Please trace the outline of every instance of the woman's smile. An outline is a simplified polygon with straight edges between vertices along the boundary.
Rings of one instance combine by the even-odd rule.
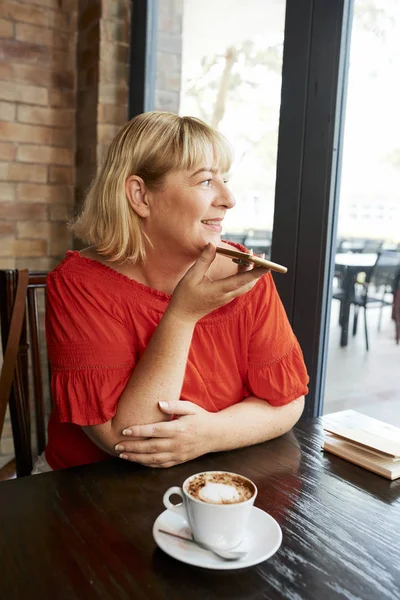
[[[215,219],[209,219],[203,220],[201,221],[203,225],[209,229],[218,233],[222,233],[222,223],[223,219],[219,218]]]

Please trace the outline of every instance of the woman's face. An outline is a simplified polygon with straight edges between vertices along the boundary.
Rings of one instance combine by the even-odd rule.
[[[168,173],[165,179],[163,187],[159,190],[149,193],[150,212],[144,223],[145,230],[156,249],[166,248],[171,251],[180,251],[193,256],[197,255],[207,243],[211,242],[215,245],[219,243],[224,219],[226,212],[235,205],[235,201],[227,185],[226,175],[216,170],[211,169],[209,165],[204,165],[192,171],[181,170]]]

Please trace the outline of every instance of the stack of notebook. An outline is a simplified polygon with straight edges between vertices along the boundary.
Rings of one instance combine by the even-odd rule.
[[[360,415],[360,425],[355,425],[354,420],[351,426],[347,424],[341,424],[339,419],[328,421],[329,425],[324,422],[325,437],[323,449],[389,479],[393,480],[400,477],[400,429],[372,418]],[[358,415],[354,411],[346,411],[342,414],[349,412]]]

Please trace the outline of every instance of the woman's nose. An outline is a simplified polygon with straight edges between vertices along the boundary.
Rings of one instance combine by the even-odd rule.
[[[235,207],[236,201],[230,190],[228,188],[226,184],[222,184],[221,188],[220,193],[218,196],[219,204],[224,206],[228,209]]]

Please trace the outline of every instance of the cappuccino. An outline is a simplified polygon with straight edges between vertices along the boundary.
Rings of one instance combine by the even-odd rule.
[[[198,474],[189,479],[186,483],[185,490],[188,495],[197,500],[205,503],[222,505],[243,503],[252,498],[255,493],[255,486],[251,481],[237,474],[215,471],[217,472],[207,472]]]

